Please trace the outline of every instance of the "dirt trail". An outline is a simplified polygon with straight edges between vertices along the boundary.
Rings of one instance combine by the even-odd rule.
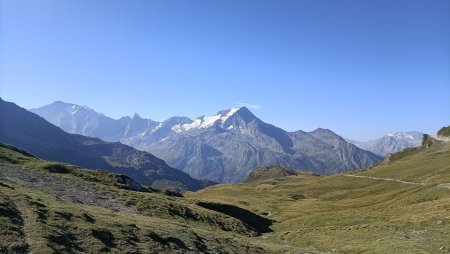
[[[15,201],[17,207],[21,208],[20,210],[23,221],[23,230],[25,238],[25,242],[27,243],[30,253],[34,252],[33,251],[33,247],[37,245],[41,245],[45,243],[44,239],[34,238],[33,235],[34,237],[33,231],[36,230],[37,225],[36,224],[37,216],[33,211],[28,205],[26,201],[22,199]]]
[[[438,186],[450,189],[450,183],[442,183],[438,185]]]
[[[122,202],[110,196],[98,189],[88,184],[75,180],[70,180],[47,173],[34,171],[28,169],[24,169],[16,166],[0,165],[0,178],[19,184],[26,187],[39,188],[60,198],[66,200],[77,203],[107,208],[116,211],[128,213],[137,213],[137,210],[133,207],[128,206]]]
[[[438,140],[446,142],[450,142],[450,137],[446,137],[434,135],[435,136],[431,136],[434,138]]]
[[[373,177],[369,176],[351,175],[345,175],[343,176],[350,177],[359,178],[363,178],[377,180],[389,181],[402,183],[406,184],[419,185],[427,185],[424,183],[419,183],[407,181],[395,179],[389,178]]]
[[[361,178],[377,180],[390,181],[402,183],[406,184],[419,185],[426,185],[426,183],[420,183],[407,181],[395,179],[389,178],[373,177],[369,176],[353,175],[343,175],[347,177]],[[438,187],[443,187],[449,189],[450,189],[450,183],[440,183],[439,185],[438,183]]]

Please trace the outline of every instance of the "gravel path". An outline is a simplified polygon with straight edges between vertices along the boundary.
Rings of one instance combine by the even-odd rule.
[[[369,176],[351,175],[343,175],[347,177],[361,178],[372,179],[377,180],[390,181],[402,183],[406,184],[419,185],[427,185],[424,183],[411,182],[407,181],[401,180],[389,178],[373,177]],[[450,183],[442,183],[438,184],[438,187],[442,187],[450,189]]]
[[[424,183],[420,183],[405,181],[396,179],[388,178],[373,177],[369,176],[351,175],[343,175],[348,177],[363,178],[377,180],[390,181],[402,183],[406,184],[419,185],[427,185]]]
[[[442,183],[440,184],[439,185],[439,186],[450,189],[450,183]]]

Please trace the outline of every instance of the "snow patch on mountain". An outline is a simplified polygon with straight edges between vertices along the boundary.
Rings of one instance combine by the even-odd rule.
[[[205,116],[198,118],[194,119],[192,123],[177,125],[173,126],[172,129],[175,132],[179,133],[181,132],[190,130],[195,129],[207,128],[212,126],[218,122],[223,123],[236,112],[240,109],[234,108],[231,109],[222,113],[219,112],[218,114],[211,116]]]
[[[163,126],[163,123],[160,123],[151,131],[154,132],[159,129]]]
[[[415,138],[410,133],[406,132],[390,132],[385,136],[391,137],[403,139],[409,139],[414,140]]]

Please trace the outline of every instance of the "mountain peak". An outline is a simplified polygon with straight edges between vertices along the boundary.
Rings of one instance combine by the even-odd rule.
[[[62,104],[69,104],[71,103],[67,103],[59,100],[57,101],[56,101],[50,104],[50,105],[55,104],[55,105]]]
[[[316,129],[315,130],[310,132],[310,133],[325,134],[329,134],[333,135],[338,136],[338,135],[329,129],[324,128],[320,128],[320,127]]]
[[[317,128],[317,129],[308,133],[309,134],[315,138],[330,145],[334,146],[338,146],[343,142],[347,143],[346,142],[343,138],[334,132],[328,129],[322,128]]]
[[[246,116],[252,118],[257,117],[253,115],[253,114],[247,107],[243,106],[242,107],[236,108],[232,108],[224,110],[219,111],[216,115],[220,115],[224,117],[227,116],[229,117],[233,115],[237,114],[241,116]],[[203,117],[205,117],[204,115]]]
[[[64,106],[76,108],[77,107],[82,107],[78,105],[73,103],[70,103],[58,100],[59,101],[56,101],[52,103],[42,107],[46,107],[55,106],[57,107],[60,106]]]
[[[66,114],[73,115],[79,115],[81,111],[84,114],[88,113],[91,114],[96,114],[100,115],[101,114],[86,106],[81,106],[76,104],[64,102],[65,101],[56,101],[52,103],[42,107],[30,109],[30,111],[39,115],[44,112],[65,112]]]
[[[247,107],[243,106],[237,110],[235,114],[240,116],[245,122],[250,122],[252,120],[257,118]]]

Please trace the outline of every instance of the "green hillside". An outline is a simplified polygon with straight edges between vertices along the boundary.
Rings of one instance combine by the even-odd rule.
[[[301,253],[300,249],[266,242],[260,235],[270,231],[271,220],[230,204],[206,201],[183,197],[180,193],[169,191],[160,191],[140,185],[124,175],[115,175],[104,171],[86,170],[72,165],[41,160],[21,150],[5,145],[0,145],[0,253],[98,253],[102,252],[125,253],[197,253],[201,252],[218,253],[278,253],[282,252]]]
[[[289,176],[297,175],[297,172],[293,170],[287,169],[283,167],[277,166],[271,166],[269,167],[264,167],[258,168],[251,172],[247,178],[247,179],[243,182],[248,184],[253,183],[262,182],[268,180],[274,180],[278,179],[282,180],[284,177]]]
[[[416,149],[409,149],[370,169],[358,173],[329,176],[315,176],[311,174],[301,173],[296,176],[278,177],[261,181],[251,181],[236,185],[218,185],[193,193],[186,193],[188,197],[205,199],[231,203],[268,217],[274,220],[273,231],[264,235],[266,240],[273,243],[312,249],[329,253],[441,253],[450,251],[450,143],[435,140],[428,136],[423,147]]]
[[[137,183],[128,177],[95,170],[86,170],[72,165],[41,160],[21,150],[0,144],[0,253],[97,253],[102,252],[125,253],[390,253],[442,253],[450,251],[450,143],[433,139],[427,136],[422,147],[395,154],[379,165],[361,172],[328,176],[322,176],[275,167],[258,168],[245,183],[234,185],[218,185],[196,192],[181,193],[170,191],[160,191]]]

